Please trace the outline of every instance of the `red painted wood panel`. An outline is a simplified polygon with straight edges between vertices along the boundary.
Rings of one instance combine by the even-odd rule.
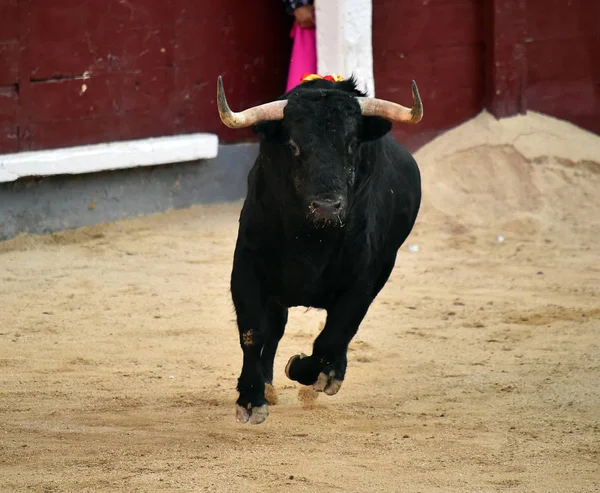
[[[117,115],[107,117],[98,117],[90,119],[72,120],[61,120],[49,122],[33,123],[28,124],[21,132],[20,139],[20,149],[36,150],[92,144],[115,140],[114,135],[121,135],[120,128],[121,120]]]
[[[278,96],[284,91],[290,47],[289,32],[291,20],[281,3],[260,2],[252,6],[250,17],[247,2],[240,0],[173,0],[169,2],[162,0],[26,0],[1,0],[0,7],[0,101],[1,128],[0,153],[14,150],[15,135],[21,150],[59,147],[99,142],[201,131],[217,132],[224,142],[254,139],[251,130],[233,131],[223,126],[216,110],[215,99],[217,75],[224,75],[229,98],[236,107],[255,105]],[[2,97],[3,92],[17,88],[17,99]]]
[[[16,40],[11,41],[0,42],[0,86],[16,84],[19,79],[20,42]]]
[[[424,105],[424,119],[417,125],[395,125],[392,133],[410,149],[416,149],[441,132],[458,124],[481,111],[483,98],[483,57],[482,6],[478,0],[464,0],[450,1],[432,0],[427,2],[411,0],[400,2],[393,0],[373,0],[373,39],[375,87],[377,96],[409,105],[411,101],[410,88],[411,78],[417,82]]]
[[[187,0],[178,0],[182,8],[178,9],[176,17],[177,42],[174,48],[174,63],[176,67],[172,104],[177,113],[177,130],[216,132],[223,143],[256,139],[250,129],[232,130],[223,126],[216,111],[216,78],[221,73],[232,110],[238,110],[273,99],[284,92],[291,44],[289,39],[290,19],[283,9],[281,2],[257,2],[252,5],[252,21],[248,21],[247,3],[239,0],[224,0],[207,5],[203,2],[191,2]],[[200,22],[189,22],[197,18]]]
[[[523,91],[527,83],[527,61],[525,44],[527,24],[525,0],[488,0],[484,13],[484,24],[486,35],[486,51],[485,70],[486,76],[485,103],[488,110],[498,118],[510,116],[528,111]]]
[[[536,84],[541,81],[568,81],[581,79],[587,77],[593,70],[593,66],[598,63],[598,59],[592,59],[591,46],[600,42],[600,36],[581,36],[567,39],[547,39],[539,41],[534,41],[526,44],[528,65],[528,84]]]
[[[600,3],[596,0],[527,0],[527,37],[532,40],[559,39],[598,34],[600,18]]]
[[[18,149],[18,133],[17,116],[19,101],[17,90],[17,85],[0,87],[0,149],[6,149],[6,152],[16,152]]]
[[[8,41],[18,41],[20,36],[19,25],[19,13],[17,0],[2,0],[0,3],[0,43]]]
[[[592,0],[527,0],[527,32],[526,45],[527,67],[527,85],[525,92],[528,108],[534,110],[568,120],[587,129],[600,133],[600,2]]]
[[[384,42],[385,46],[392,47],[398,51],[441,46],[467,45],[480,43],[482,39],[482,32],[481,19],[482,11],[481,2],[477,0],[407,0],[403,1],[393,0],[373,0],[373,37]]]
[[[223,143],[256,139],[250,130],[234,131],[223,126],[216,112],[216,77],[222,74],[232,109],[237,110],[275,98],[284,91],[291,43],[289,39],[290,20],[279,1],[248,4],[245,0],[104,0],[0,0],[0,153],[201,131],[216,132]],[[478,113],[486,103],[508,115],[527,107],[563,118],[595,131],[600,131],[600,18],[600,0],[373,0],[373,31],[374,67],[377,95],[410,105],[410,79],[416,79],[425,103],[425,118],[418,126],[395,125],[393,133],[412,149]]]
[[[65,79],[47,82],[31,83],[30,88],[30,97],[22,102],[23,109],[28,115],[28,120],[32,122],[51,122],[65,120],[75,120],[109,116],[113,114],[116,103],[121,90],[118,76],[97,76],[87,80],[71,79]]]
[[[9,123],[7,124],[3,123],[0,117],[0,147],[3,153],[13,153],[19,151],[19,142],[18,129],[16,125]]]
[[[598,84],[589,77],[584,79],[573,81],[555,80],[545,81],[530,85],[527,89],[527,97],[530,107],[551,115],[558,116],[562,118],[570,119],[576,116],[591,116],[600,114],[600,98],[598,98]]]
[[[4,121],[14,121],[16,124],[16,120],[19,104],[19,99],[16,85],[10,86],[0,87],[0,117],[4,118]]]

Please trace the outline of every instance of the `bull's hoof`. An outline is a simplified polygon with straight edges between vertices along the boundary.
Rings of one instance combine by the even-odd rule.
[[[312,356],[308,356],[302,353],[291,357],[286,366],[285,371],[286,375],[289,379],[297,382],[303,385],[313,385],[317,380],[319,373],[323,371],[325,364]]]
[[[327,373],[321,372],[319,375],[317,381],[313,384],[313,389],[319,392],[323,392],[330,396],[337,394],[341,387],[344,380],[337,379],[335,370],[331,370]]]
[[[285,368],[285,373],[288,378],[292,380],[294,380],[291,375],[290,371],[293,364],[296,360],[300,360],[306,358],[307,356],[306,354],[302,353],[301,354],[295,355],[290,358]]]
[[[236,421],[240,423],[245,424],[249,422],[251,424],[259,424],[263,423],[266,419],[268,415],[268,405],[266,404],[256,407],[252,407],[250,404],[247,408],[237,404],[236,407]]]

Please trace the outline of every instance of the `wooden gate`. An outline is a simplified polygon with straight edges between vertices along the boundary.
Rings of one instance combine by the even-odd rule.
[[[227,131],[219,121],[215,107],[216,79],[219,73],[223,75],[231,103],[237,107],[256,104],[278,95],[284,90],[290,45],[289,38],[290,19],[278,2],[255,2],[250,6],[243,0],[35,0],[0,0],[0,153],[41,149],[200,131],[217,133],[225,141],[249,139],[251,131]]]
[[[410,102],[410,79],[416,78],[424,101],[425,117],[420,125],[397,127],[393,132],[411,148],[418,147],[440,133],[477,114],[485,107],[498,117],[510,116],[530,109],[565,119],[600,134],[600,0],[373,0],[373,22],[374,67],[377,96]]]

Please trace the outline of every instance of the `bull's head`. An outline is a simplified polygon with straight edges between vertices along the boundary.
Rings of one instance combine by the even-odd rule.
[[[320,80],[305,83],[287,94],[286,98],[250,108],[238,113],[232,112],[226,100],[221,77],[218,77],[217,99],[220,116],[224,124],[231,128],[242,128],[252,126],[262,135],[269,150],[270,160],[275,166],[271,173],[277,175],[273,181],[278,193],[288,198],[292,195],[301,215],[306,215],[314,225],[342,226],[348,209],[351,204],[357,176],[362,143],[380,138],[389,132],[392,122],[415,123],[420,121],[423,113],[422,104],[416,84],[412,81],[413,107],[408,108],[392,102],[362,96],[354,87],[354,81],[347,81],[345,90],[340,90],[338,84]]]

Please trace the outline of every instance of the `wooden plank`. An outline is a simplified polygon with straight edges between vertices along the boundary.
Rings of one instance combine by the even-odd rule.
[[[105,2],[90,2],[99,4],[98,8],[103,8],[103,4],[106,4],[106,12],[103,16],[106,21],[106,25],[110,30],[118,32],[122,30],[128,30],[134,28],[143,28],[149,31],[159,27],[162,28],[172,25],[177,2],[173,1],[140,0],[118,1],[113,1]],[[202,4],[205,2],[200,1],[195,3]]]
[[[162,108],[138,109],[126,112],[120,120],[118,130],[119,140],[126,139],[140,139],[150,137],[170,136],[176,134],[175,120],[172,115],[171,109],[167,106],[162,106]],[[187,129],[184,133],[190,133]],[[202,128],[198,131],[203,131]]]
[[[600,87],[589,77],[578,80],[566,81],[561,79],[538,82],[529,86],[527,92],[529,107],[533,110],[569,120],[577,116],[595,116],[600,122]]]
[[[169,96],[172,90],[173,82],[173,70],[169,68],[145,69],[136,74],[131,74],[127,73],[123,75],[118,97],[119,100],[118,107],[120,111],[127,112],[133,110],[155,110],[159,113],[164,110],[168,111],[169,103]]]
[[[402,93],[409,90],[410,80],[414,79],[420,88],[431,81],[435,81],[435,85],[451,87],[480,87],[483,83],[483,46],[477,45],[439,47],[413,51],[407,54],[402,53],[395,50],[387,50],[376,57],[375,74],[381,88],[387,95],[398,91]]]
[[[483,40],[482,25],[483,9],[480,1],[474,0],[431,0],[426,2],[413,0],[399,2],[395,0],[379,0],[373,4],[374,14],[373,38],[374,54],[374,69],[377,95],[409,106],[411,100],[410,79],[416,80],[424,103],[424,119],[417,125],[394,125],[392,134],[411,150],[415,150],[442,132],[480,113],[483,103]]]
[[[10,119],[12,123],[16,123],[19,102],[18,87],[15,83],[14,85],[0,87],[0,116],[6,119]]]
[[[468,46],[452,46],[436,48],[433,52],[433,56],[435,61],[434,71],[434,75],[440,84],[452,87],[468,87],[481,88],[483,85],[483,75],[484,70],[483,63],[484,58],[483,53],[483,47],[480,43]]]
[[[593,42],[600,43],[600,37],[595,38],[580,36],[571,39],[549,39],[531,42],[526,44],[527,54],[527,79],[529,85],[544,81],[571,81],[586,78],[593,70],[593,66],[600,61],[593,59],[589,47]]]
[[[31,2],[18,2],[19,36],[20,53],[18,67],[18,91],[19,101],[16,118],[18,130],[18,147],[21,151],[24,130],[29,121],[29,114],[24,110],[24,106],[30,99],[30,65],[29,59],[30,57],[27,43],[31,30],[31,10],[32,6]]]
[[[525,0],[487,0],[485,6],[484,26],[487,35],[486,44],[486,96],[485,100],[487,109],[497,117],[505,117],[526,112],[527,106],[525,98],[526,76],[527,64],[525,42],[527,25]]]
[[[102,45],[102,51],[107,54],[109,71],[121,73],[125,72],[132,73],[141,73],[147,70],[169,67],[172,63],[172,45],[175,38],[175,34],[173,26],[149,28],[132,28],[116,31],[111,29],[106,31],[106,37]]]
[[[0,42],[0,85],[7,85],[16,84],[19,79],[19,68],[20,48],[18,40],[13,41]]]
[[[415,2],[402,2],[395,0],[386,2],[374,2],[373,9],[373,23],[376,28],[373,32],[374,52],[392,47],[406,54],[416,50],[443,46],[466,45],[479,43],[483,40],[482,22],[483,10],[480,2],[476,0],[457,2],[452,1],[435,3]]]
[[[98,12],[98,5],[105,2],[79,2],[72,0],[61,0],[50,2],[22,2],[23,18],[27,24],[28,32],[23,41],[28,54],[29,78],[40,80],[62,76],[81,75],[85,72],[98,72],[105,58],[101,51],[101,47],[104,36],[105,24],[103,16]]]
[[[423,85],[425,80],[431,80],[435,79],[436,61],[430,50],[415,50],[408,53],[393,49],[386,49],[384,50],[374,50],[374,73],[378,98],[382,93],[389,94],[398,91],[404,93],[409,86],[411,80],[415,80],[419,88]],[[374,37],[382,36],[374,31]]]
[[[0,154],[15,152],[18,150],[18,141],[19,131],[17,121],[19,97],[16,84],[10,86],[0,87]]]
[[[546,39],[556,39],[577,36],[580,32],[580,24],[581,4],[581,0],[527,0],[526,10],[527,24],[527,38],[532,41],[536,41]]]
[[[170,13],[170,8],[161,8],[161,2],[148,2],[143,8],[131,6],[127,1],[117,8],[118,2],[109,2],[108,7],[102,2],[66,5],[56,9],[51,5],[39,6],[33,9],[29,21],[35,34],[27,39],[32,64],[31,77],[37,80],[63,76],[81,75],[85,72],[97,74],[109,72],[138,72],[147,68],[165,67],[169,65],[175,36],[173,22],[167,17],[162,17],[161,13]],[[125,3],[132,9],[131,18],[127,23]],[[139,18],[147,19],[147,23],[133,21]],[[69,30],[65,31],[63,25],[70,25]]]
[[[173,64],[175,68],[175,79],[170,103],[175,115],[177,128],[181,131],[205,131],[218,133],[220,140],[224,142],[237,142],[257,139],[251,129],[231,130],[222,124],[216,110],[216,78],[222,74],[228,99],[232,108],[238,110],[274,99],[284,93],[291,45],[289,34],[292,20],[286,14],[282,4],[275,6],[268,2],[257,2],[253,4],[253,22],[247,22],[247,12],[240,8],[239,0],[223,0],[219,2],[196,2],[189,0],[174,0],[176,5],[176,26],[177,38],[173,50]],[[225,53],[225,56],[214,56],[217,51]]]
[[[19,41],[19,13],[17,0],[3,0],[0,3],[0,43],[11,41]]]
[[[18,131],[18,126],[12,123],[8,122],[4,122],[2,117],[0,117],[0,155],[8,153],[17,152],[19,148]]]
[[[20,143],[20,149],[25,151],[34,150],[53,149],[63,147],[83,145],[112,141],[119,128],[120,120],[117,116],[78,120],[33,122],[21,128]]]
[[[29,98],[22,102],[23,108],[28,114],[28,120],[32,122],[55,122],[67,120],[75,120],[109,116],[115,114],[115,108],[119,108],[119,100],[121,92],[122,76],[112,75],[98,75],[90,78],[70,79],[61,79],[35,83],[31,83]]]
[[[250,128],[242,129],[230,129],[224,126],[219,118],[216,108],[216,78],[211,75],[219,73],[218,61],[214,57],[207,59],[196,60],[190,59],[181,61],[176,70],[174,88],[171,97],[171,105],[176,111],[175,124],[178,131],[204,131],[217,133],[221,141],[232,142],[256,139]],[[265,81],[261,78],[254,77],[246,79],[226,64],[223,71],[223,77],[225,88],[230,106],[236,111],[262,102],[255,99],[260,90],[252,85],[250,80]]]
[[[596,0],[581,0],[580,6],[579,23],[579,32],[583,34],[594,35],[600,35],[600,2]]]

